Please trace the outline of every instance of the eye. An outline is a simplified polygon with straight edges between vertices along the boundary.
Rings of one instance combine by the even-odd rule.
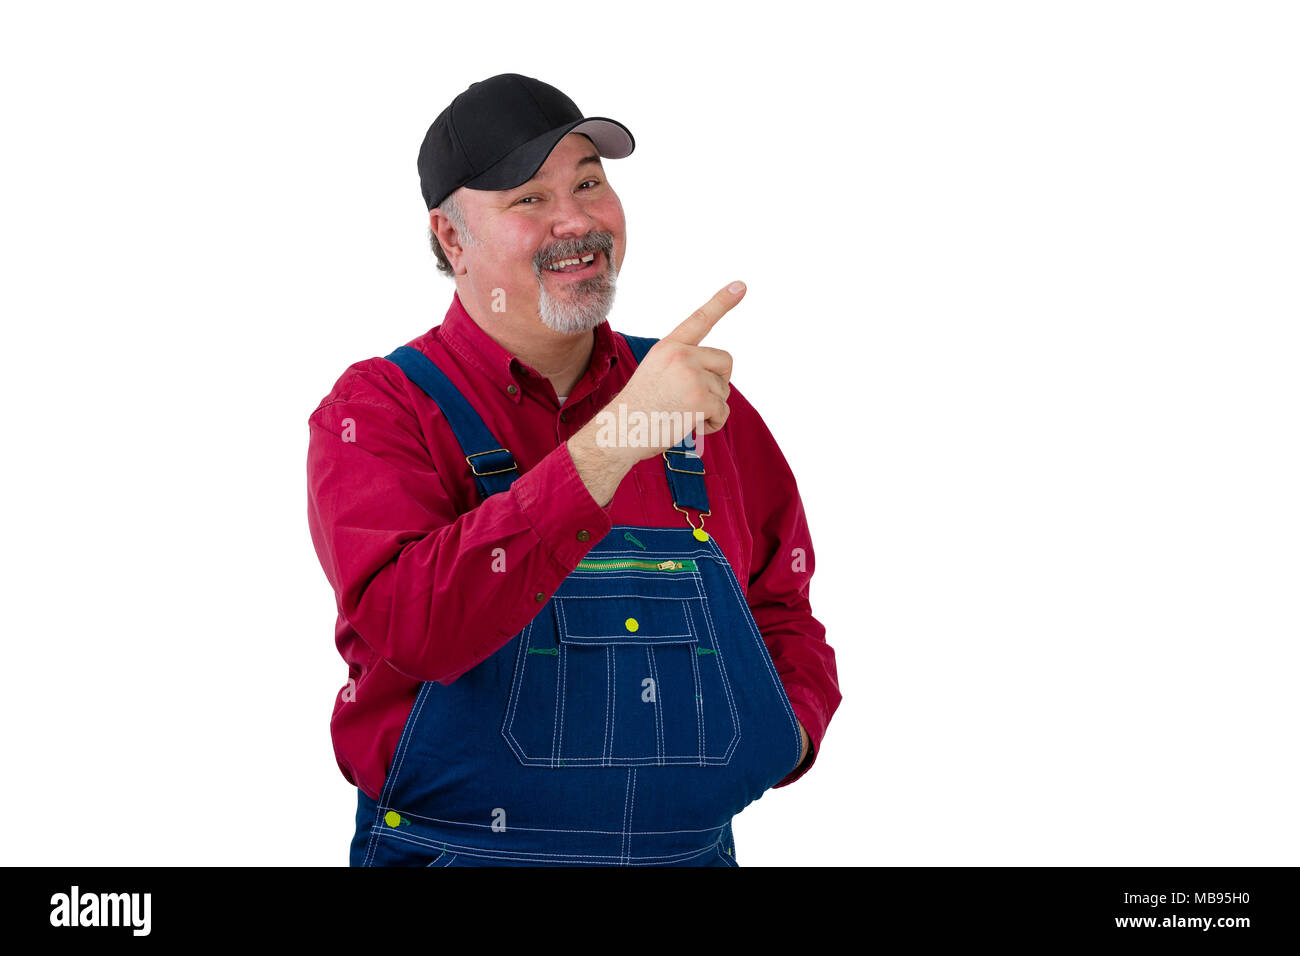
[[[521,198],[514,203],[514,205],[525,204],[528,200],[539,201],[538,197],[534,196],[527,196]]]
[[[586,186],[589,184],[591,184],[593,188],[596,186],[600,185],[601,180],[596,180],[592,179],[594,180],[589,180],[583,183],[582,186]]]

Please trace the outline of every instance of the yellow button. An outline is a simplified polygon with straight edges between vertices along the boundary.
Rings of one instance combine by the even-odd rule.
[[[692,532],[695,538],[700,541],[707,541],[710,535],[701,528],[697,528]]]
[[[400,823],[401,819],[400,815],[396,812],[391,810],[385,814],[385,822],[391,827],[398,827]]]
[[[639,626],[638,622],[633,618],[628,618],[624,624],[629,632],[635,632]]]

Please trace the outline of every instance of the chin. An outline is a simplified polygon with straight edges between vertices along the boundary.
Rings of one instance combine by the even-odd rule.
[[[538,314],[541,321],[546,327],[561,334],[574,335],[589,332],[606,320],[612,308],[615,296],[617,270],[612,270],[584,281],[571,290],[571,295],[564,297],[551,295],[542,283],[538,298]]]

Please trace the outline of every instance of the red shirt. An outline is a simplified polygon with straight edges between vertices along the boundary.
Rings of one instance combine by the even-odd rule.
[[[480,500],[462,450],[436,403],[389,361],[373,357],[350,366],[309,419],[308,518],[316,551],[337,599],[336,647],[349,667],[349,679],[336,697],[331,726],[337,762],[347,780],[377,799],[409,711],[423,680],[450,683],[510,641],[535,615],[577,563],[616,524],[686,527],[686,517],[673,506],[661,455],[642,461],[624,478],[608,507],[599,507],[578,475],[565,442],[621,391],[637,366],[628,345],[605,322],[596,328],[589,367],[561,407],[551,381],[509,353],[476,325],[455,294],[443,324],[407,343],[432,358],[471,403],[495,437],[512,452],[520,472],[508,491]],[[794,477],[766,425],[732,382],[726,426],[699,442],[712,515],[702,520],[734,570],[796,714],[811,739],[810,755],[778,787],[793,782],[810,768],[840,698],[834,656],[808,603],[815,556]]]

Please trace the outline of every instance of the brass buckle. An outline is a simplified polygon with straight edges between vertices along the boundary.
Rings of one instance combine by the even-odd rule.
[[[500,448],[466,456],[466,460],[472,472],[476,477],[480,477],[508,472],[513,470],[518,471],[517,463],[511,465],[510,467],[487,472],[481,472],[477,471],[471,459],[483,455],[492,454],[496,452],[505,452],[510,455],[507,449]]]
[[[703,475],[705,472],[701,456],[676,449],[666,449],[662,454],[667,468],[671,471],[679,473],[695,475]],[[692,457],[701,462],[701,470],[697,472],[685,469],[677,469],[672,466],[670,459],[666,456],[670,453],[683,454]]]
[[[674,501],[673,506],[677,510],[685,515],[689,526],[694,530],[702,530],[703,518],[711,515],[711,508],[707,511],[699,512],[700,524],[698,527],[691,522],[689,512],[685,509],[679,506]]]

